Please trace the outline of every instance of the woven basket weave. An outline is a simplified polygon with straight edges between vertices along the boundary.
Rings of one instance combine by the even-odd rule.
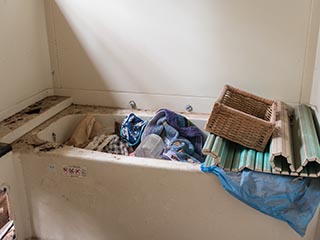
[[[220,96],[215,103],[205,128],[208,131],[229,140],[240,144],[246,147],[254,149],[258,151],[263,151],[269,140],[275,128],[276,112],[276,103],[273,101],[259,97],[254,95],[232,87],[226,84]]]

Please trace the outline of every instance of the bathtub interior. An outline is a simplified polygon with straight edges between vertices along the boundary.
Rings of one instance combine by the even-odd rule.
[[[63,144],[70,138],[75,129],[83,118],[85,117],[85,114],[73,114],[62,117],[56,121],[52,123],[47,127],[40,131],[37,135],[38,138],[44,141],[51,142],[59,143]],[[115,132],[115,122],[122,123],[127,115],[123,114],[93,114],[96,120],[109,132]],[[192,123],[200,129],[205,137],[209,134],[203,130],[207,119],[203,118],[188,118]],[[152,117],[152,115],[138,115],[141,119],[146,120],[150,120]]]

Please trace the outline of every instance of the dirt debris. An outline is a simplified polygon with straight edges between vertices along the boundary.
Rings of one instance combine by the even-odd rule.
[[[29,121],[33,119],[43,112],[45,112],[54,106],[67,99],[69,97],[55,96],[49,96],[33,104],[21,111],[0,122],[0,137],[2,137],[6,135],[12,131],[20,127]]]

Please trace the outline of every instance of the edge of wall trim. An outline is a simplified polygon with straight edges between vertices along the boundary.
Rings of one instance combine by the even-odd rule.
[[[53,89],[46,89],[42,91],[20,102],[12,106],[1,111],[0,112],[0,121],[1,121],[11,116],[36,102],[41,100],[46,97],[51,96],[53,95],[54,91]]]
[[[313,82],[315,62],[316,62],[316,56],[318,45],[319,22],[320,18],[318,14],[320,10],[320,2],[312,0],[310,8],[310,15],[308,24],[306,40],[304,61],[302,74],[300,86],[300,95],[299,99],[300,103],[306,103],[310,102],[311,92]]]
[[[210,113],[212,109],[213,105],[217,98],[215,97],[200,97],[184,96],[166,95],[152,94],[140,93],[118,92],[103,90],[66,89],[64,88],[54,88],[54,95],[71,97],[74,104],[102,106],[131,109],[129,103],[132,99],[136,103],[137,109],[148,110],[155,110],[163,108],[167,108],[179,112],[186,112],[186,106],[191,105],[193,109],[192,112],[195,113]],[[299,103],[288,102],[288,104],[295,105]]]
[[[74,104],[88,105],[101,106],[121,108],[129,109],[131,108],[129,104],[130,101],[135,101],[137,109],[150,110],[155,110],[163,108],[167,108],[179,112],[186,112],[186,106],[191,105],[193,110],[191,111],[194,113],[210,113],[213,105],[216,98],[212,97],[199,97],[185,96],[163,95],[152,94],[138,93],[120,92],[108,91],[90,90],[76,89],[64,89],[60,88],[58,89],[54,89],[54,95],[71,97]]]

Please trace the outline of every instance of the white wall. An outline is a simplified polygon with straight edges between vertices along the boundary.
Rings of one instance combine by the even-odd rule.
[[[52,87],[52,82],[45,20],[44,5],[44,0],[0,0],[0,71],[1,75],[0,79],[0,118],[7,117],[16,110],[21,110],[14,107],[31,98],[36,99],[39,94],[42,96],[47,94],[40,94],[45,90]]]
[[[46,0],[48,29],[52,68],[54,72],[54,84],[57,94],[72,95],[76,102],[126,107],[131,99],[135,100],[140,108],[170,107],[181,111],[188,102],[193,104],[195,111],[209,112],[224,83],[228,83],[266,97],[284,100],[288,102],[309,102],[316,38],[314,29],[318,27],[318,1],[307,0],[255,1],[251,0],[231,1],[213,0],[189,0],[182,3],[178,1],[139,1],[134,5],[128,0],[110,1],[94,1],[56,0],[68,20],[67,22],[53,0]],[[52,81],[43,8],[44,0],[0,0],[0,70],[1,74],[0,101],[0,120],[26,106],[20,104],[27,100],[31,103],[51,93],[45,90],[52,88]]]
[[[314,71],[313,81],[312,88],[310,103],[318,108],[318,113],[320,110],[320,39],[318,36],[318,46],[316,54],[316,61]],[[320,32],[319,30],[319,34],[320,36]]]
[[[272,0],[268,1],[244,0],[197,0],[180,1],[174,0],[131,1],[125,0],[112,1],[72,0],[55,0],[59,7],[52,1],[48,1],[48,8],[52,62],[56,73],[55,86],[59,94],[72,94],[76,100],[81,102],[117,105],[126,104],[130,98],[140,101],[139,105],[147,106],[169,105],[173,100],[177,106],[192,102],[198,109],[210,111],[212,102],[218,95],[223,85],[227,83],[269,98],[284,100],[293,103],[309,101],[312,78],[316,37],[314,28],[318,26],[317,14],[318,8],[317,1],[307,0]]]

